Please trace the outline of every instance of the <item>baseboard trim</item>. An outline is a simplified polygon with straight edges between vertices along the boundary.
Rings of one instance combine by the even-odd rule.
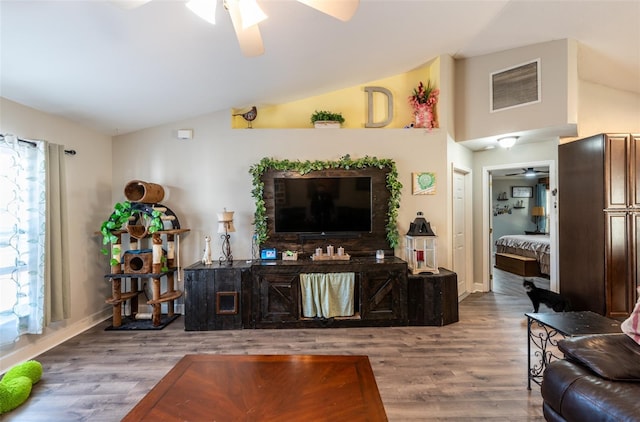
[[[30,342],[21,347],[19,341],[17,345],[17,349],[3,355],[0,359],[0,373],[4,373],[9,369],[17,364],[27,360],[34,359],[38,356],[62,343],[111,317],[112,313],[111,306],[86,317],[66,327],[53,328],[49,327],[45,329],[45,334],[39,335],[27,335]]]

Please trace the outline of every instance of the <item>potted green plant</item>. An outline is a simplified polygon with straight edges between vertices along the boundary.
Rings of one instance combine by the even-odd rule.
[[[345,120],[341,113],[335,113],[328,111],[322,110],[320,111],[316,110],[311,116],[310,120],[315,128],[339,128]]]
[[[145,223],[143,228],[145,233],[152,234],[163,229],[163,223],[161,218],[162,212],[153,209],[149,214],[142,209],[133,205],[130,201],[120,202],[115,204],[114,210],[108,219],[101,224],[100,232],[103,238],[103,245],[118,242],[119,238],[112,232],[116,231],[126,229],[133,217],[140,216]],[[109,255],[110,251],[105,247],[100,251],[105,255]],[[118,261],[112,258],[109,265],[119,265]],[[117,254],[121,252],[117,250],[111,252]]]

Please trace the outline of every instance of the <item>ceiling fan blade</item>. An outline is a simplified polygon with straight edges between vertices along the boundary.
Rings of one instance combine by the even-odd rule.
[[[123,9],[130,10],[128,9],[133,9],[141,6],[147,3],[152,0],[111,0],[111,3]]]
[[[346,22],[352,18],[356,11],[359,5],[359,0],[297,0],[300,2],[333,17]]]
[[[514,176],[521,175],[524,173],[514,173],[510,174],[505,174],[505,176]]]
[[[246,28],[242,28],[242,21],[239,7],[237,1],[226,1],[225,5],[229,11],[232,22],[241,50],[246,57],[253,57],[261,55],[264,53],[264,47],[258,25],[253,25]]]

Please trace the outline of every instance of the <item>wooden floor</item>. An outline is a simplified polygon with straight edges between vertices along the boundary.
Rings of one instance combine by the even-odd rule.
[[[525,295],[522,283],[525,278],[534,282],[537,287],[546,289],[550,289],[550,282],[549,278],[541,277],[524,277],[494,268],[492,268],[494,281],[493,282],[492,291],[496,293],[512,296],[518,296]],[[547,312],[546,308],[543,312]]]
[[[104,331],[108,320],[38,357],[44,368],[43,378],[34,388],[28,401],[21,407],[3,416],[8,421],[120,421],[185,354],[341,354],[368,355],[388,418],[392,421],[543,421],[539,386],[527,391],[527,345],[525,312],[531,311],[532,307],[521,286],[522,277],[494,274],[494,292],[470,295],[460,303],[460,322],[442,327],[413,327],[277,330],[248,330],[193,332],[184,331],[181,317],[161,331]]]

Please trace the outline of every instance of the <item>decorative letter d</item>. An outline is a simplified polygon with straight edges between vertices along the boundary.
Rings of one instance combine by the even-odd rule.
[[[387,89],[382,87],[366,87],[363,89],[367,92],[368,102],[368,112],[367,121],[365,124],[365,128],[376,128],[383,127],[387,125],[392,121],[393,117],[393,96],[391,92]],[[373,93],[378,92],[387,96],[387,116],[386,120],[379,122],[373,122]]]

